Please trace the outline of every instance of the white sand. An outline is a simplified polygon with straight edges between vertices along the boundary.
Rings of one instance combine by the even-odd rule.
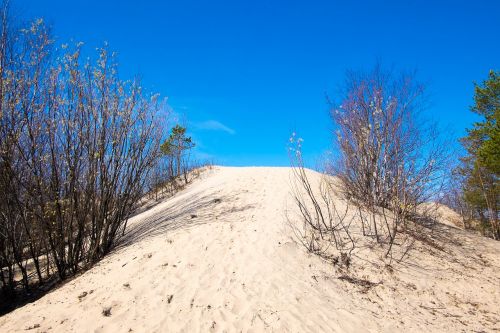
[[[0,332],[21,331],[36,326],[31,332],[258,332],[266,331],[315,332],[386,332],[395,331],[418,332],[500,331],[500,243],[473,235],[456,228],[443,227],[461,241],[463,245],[449,245],[441,255],[438,250],[422,248],[415,250],[406,264],[395,265],[393,274],[378,264],[375,255],[354,258],[353,270],[356,275],[381,284],[368,290],[339,279],[335,268],[296,244],[285,221],[285,208],[291,205],[289,168],[216,168],[174,197],[135,217],[130,221],[129,242],[112,253],[94,268],[36,301],[0,318]],[[103,316],[102,311],[109,306],[111,316]],[[319,175],[311,172],[312,178],[319,179]]]

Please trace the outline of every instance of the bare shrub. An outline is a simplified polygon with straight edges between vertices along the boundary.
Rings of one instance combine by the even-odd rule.
[[[171,161],[172,156],[164,155],[163,154],[159,161],[153,169],[147,183],[147,197],[157,202],[163,199],[171,197],[177,193],[194,180],[200,177],[203,171],[207,169],[209,170],[213,168],[214,163],[211,161],[192,160],[186,151],[186,155],[181,157],[181,174],[179,175],[172,174],[169,166]]]
[[[410,74],[403,74],[396,76],[377,67],[369,73],[349,73],[342,94],[340,103],[332,105],[331,117],[336,127],[336,135],[338,146],[338,158],[330,165],[329,172],[340,179],[342,191],[345,197],[355,203],[358,209],[364,235],[373,237],[377,242],[388,244],[386,256],[390,255],[392,247],[399,232],[406,230],[408,223],[419,223],[423,221],[432,221],[430,209],[423,209],[422,204],[435,198],[440,189],[447,161],[446,147],[441,140],[438,127],[421,116],[425,106],[424,86],[415,81],[414,76]]]
[[[289,155],[293,173],[291,179],[293,200],[299,212],[300,225],[295,224],[295,218],[288,216],[289,223],[296,237],[308,251],[319,255],[324,258],[332,260],[334,264],[348,268],[350,264],[350,256],[356,246],[356,242],[352,235],[350,228],[354,218],[348,215],[350,205],[341,210],[336,204],[332,184],[324,177],[319,184],[311,184],[302,158],[301,145],[302,140],[294,135],[290,139]],[[331,250],[332,245],[336,251],[334,255]]]
[[[375,244],[381,249],[381,258],[390,265],[393,260],[400,261],[404,260],[417,241],[431,245],[438,249],[443,249],[434,239],[437,205],[430,203],[438,198],[445,177],[450,156],[437,126],[423,117],[422,112],[425,107],[424,87],[416,82],[413,76],[403,74],[397,77],[377,67],[370,73],[349,73],[339,103],[332,103],[331,117],[335,125],[337,142],[333,160],[327,162],[326,173],[330,175],[329,182],[325,176],[316,189],[310,182],[303,164],[301,152],[301,140],[293,136],[290,140],[292,146],[290,150],[293,173],[292,187],[294,200],[303,222],[301,228],[294,227],[295,233],[309,251],[323,255],[333,246],[341,253],[350,255],[354,249],[366,246],[373,249]],[[336,205],[341,197],[346,203],[346,211],[340,212]]]
[[[80,45],[73,47],[64,46],[56,55],[49,30],[40,19],[23,28],[12,29],[6,6],[1,16],[0,66],[0,281],[3,292],[12,294],[17,287],[16,274],[20,273],[23,287],[27,292],[36,280],[40,284],[53,278],[55,272],[60,280],[93,264],[109,252],[124,232],[128,217],[145,191],[150,172],[159,159],[159,146],[162,141],[159,113],[163,108],[158,96],[144,93],[138,80],[124,81],[119,78],[116,64],[106,47],[99,50],[96,62],[82,61]]]

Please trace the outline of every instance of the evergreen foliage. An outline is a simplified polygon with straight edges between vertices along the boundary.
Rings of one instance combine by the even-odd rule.
[[[500,239],[499,213],[500,189],[499,179],[500,163],[500,72],[490,71],[488,79],[481,84],[475,86],[474,104],[470,110],[484,118],[480,121],[475,123],[466,136],[461,141],[468,155],[461,159],[462,164],[458,169],[459,174],[464,178],[463,187],[463,194],[465,201],[471,205],[474,215],[481,223],[483,231],[496,239]]]

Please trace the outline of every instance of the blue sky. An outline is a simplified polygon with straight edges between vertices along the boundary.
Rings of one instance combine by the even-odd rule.
[[[476,118],[469,110],[473,94],[473,82],[482,82],[490,69],[500,70],[500,1],[195,1],[105,1],[21,0],[14,5],[24,17],[44,17],[52,26],[58,42],[83,41],[90,50],[106,41],[118,54],[121,78],[129,78],[138,73],[142,76],[144,86],[165,96],[176,114],[186,121],[193,137],[198,144],[196,155],[200,158],[210,158],[224,165],[288,165],[286,146],[291,131],[297,131],[304,139],[304,149],[310,166],[329,150],[331,138],[329,132],[331,128],[325,94],[334,96],[348,69],[369,69],[377,62],[403,70],[417,70],[419,79],[427,84],[431,103],[430,114],[444,125],[448,125],[456,137],[462,136]]]

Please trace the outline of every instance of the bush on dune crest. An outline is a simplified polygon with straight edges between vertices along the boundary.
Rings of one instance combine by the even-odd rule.
[[[449,155],[436,127],[421,116],[425,105],[423,86],[417,83],[412,75],[395,76],[377,66],[373,71],[366,73],[349,73],[338,104],[332,103],[331,117],[335,127],[336,148],[333,160],[327,162],[326,173],[338,180],[337,186],[325,186],[316,193],[310,187],[300,156],[300,144],[293,138],[291,160],[294,168],[295,182],[302,185],[297,187],[307,195],[295,198],[310,234],[319,233],[321,238],[321,229],[330,230],[317,222],[327,215],[347,239],[351,240],[351,249],[357,246],[352,234],[359,229],[363,238],[368,238],[385,247],[385,257],[392,261],[394,250],[393,246],[396,242],[404,248],[397,260],[402,260],[417,238],[424,237],[426,232],[432,232],[433,215],[432,206],[422,204],[437,197],[443,183]],[[331,209],[334,195],[343,198],[358,213],[348,221],[334,209],[332,214]],[[309,206],[319,213],[313,214],[303,208]],[[341,255],[353,252],[337,247]],[[324,179],[327,184],[333,181]],[[310,251],[315,247],[307,246]],[[339,193],[333,194],[335,188]]]

